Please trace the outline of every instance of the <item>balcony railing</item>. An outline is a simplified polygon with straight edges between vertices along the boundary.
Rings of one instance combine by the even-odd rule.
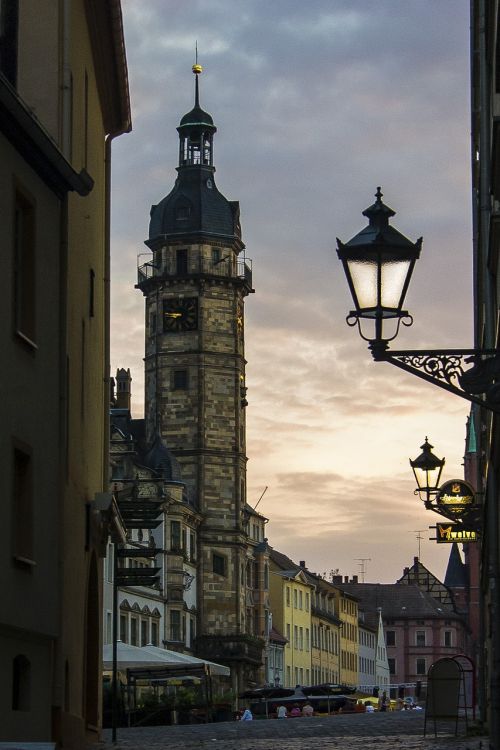
[[[239,259],[235,260],[230,256],[221,258],[219,261],[201,257],[191,262],[179,269],[174,259],[162,265],[157,265],[151,260],[138,266],[137,284],[139,287],[146,282],[155,278],[161,279],[189,277],[202,275],[223,278],[234,278],[242,280],[250,287],[252,286],[252,260],[248,258]]]
[[[262,639],[246,635],[233,635],[221,636],[204,635],[196,637],[196,655],[216,662],[220,659],[222,662],[241,661],[249,662],[256,665],[261,665],[263,662],[263,656],[264,642]]]

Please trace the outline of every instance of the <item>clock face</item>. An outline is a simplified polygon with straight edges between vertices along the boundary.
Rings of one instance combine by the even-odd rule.
[[[163,328],[164,332],[179,332],[196,330],[198,323],[198,300],[195,296],[194,298],[165,299],[163,302]]]

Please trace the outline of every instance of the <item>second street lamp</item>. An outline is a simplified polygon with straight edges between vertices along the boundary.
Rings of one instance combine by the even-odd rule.
[[[338,240],[337,254],[342,263],[353,299],[355,309],[348,314],[347,323],[352,326],[357,325],[361,337],[368,342],[374,359],[388,362],[435,385],[492,411],[500,413],[500,376],[500,351],[495,349],[410,350],[390,352],[388,343],[397,337],[401,323],[409,327],[414,320],[403,307],[414,266],[420,254],[422,241],[421,237],[414,243],[389,224],[389,219],[395,215],[394,211],[383,203],[381,190],[377,187],[376,202],[363,212],[370,223],[345,244]],[[372,332],[368,336],[364,326],[372,326]],[[388,322],[393,320],[393,327],[388,331]]]
[[[431,507],[432,501],[432,496],[437,494],[439,490],[439,486],[442,470],[445,463],[445,458],[439,459],[432,452],[433,447],[428,441],[427,436],[424,443],[421,447],[422,452],[415,460],[409,459],[417,484],[417,488],[415,494],[425,493],[425,503],[426,507]]]

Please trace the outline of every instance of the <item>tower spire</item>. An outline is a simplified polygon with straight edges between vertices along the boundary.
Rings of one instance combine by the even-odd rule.
[[[203,69],[201,65],[198,62],[198,55],[197,40],[195,43],[195,63],[192,67],[192,70],[195,76],[195,107],[199,107],[199,83],[198,78],[201,73]]]

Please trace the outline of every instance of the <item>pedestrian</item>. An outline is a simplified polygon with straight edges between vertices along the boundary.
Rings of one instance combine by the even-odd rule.
[[[287,711],[286,707],[282,704],[278,706],[277,713],[277,718],[279,719],[283,719],[287,718]]]
[[[379,699],[378,706],[379,704],[379,711],[387,711],[390,705],[390,701],[387,695],[386,691],[384,691]]]
[[[249,708],[246,708],[243,713],[241,717],[241,721],[252,721],[253,717],[252,713]]]
[[[312,717],[314,714],[314,710],[311,704],[307,701],[304,705],[302,709],[302,715],[305,717]]]
[[[297,717],[302,715],[301,712],[298,702],[293,705],[290,715],[292,717]]]

